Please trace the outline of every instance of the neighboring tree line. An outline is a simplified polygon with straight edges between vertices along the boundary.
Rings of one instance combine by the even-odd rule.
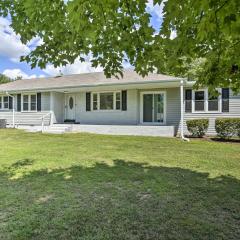
[[[22,78],[23,77],[18,77],[14,79],[12,79],[3,74],[0,74],[0,84],[2,84],[10,82],[17,80],[21,80]]]
[[[134,66],[135,70],[143,76],[155,70],[162,73],[184,76],[197,80],[197,86],[207,86],[211,89],[229,86],[236,92],[240,90],[240,4],[239,0],[153,0],[154,5],[164,3],[163,14],[163,24],[158,26],[160,30],[157,34],[150,23],[151,15],[145,10],[149,0],[138,0],[134,1],[124,0],[74,0],[70,1],[56,0],[37,1],[33,0],[5,0],[0,2],[0,16],[11,16],[13,30],[21,36],[21,42],[26,43],[35,37],[40,37],[43,42],[20,60],[30,63],[33,68],[37,66],[44,69],[48,63],[52,63],[55,67],[73,63],[78,57],[82,62],[86,61],[85,55],[92,54],[92,66],[102,66],[107,77],[122,74],[124,60]],[[172,38],[173,32],[176,37]]]

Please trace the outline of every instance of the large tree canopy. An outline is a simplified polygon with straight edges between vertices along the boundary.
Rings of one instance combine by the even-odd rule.
[[[150,24],[150,15],[146,10],[147,0],[73,0],[69,1],[57,0],[5,0],[0,2],[0,15],[6,16],[10,14],[12,21],[12,26],[15,31],[20,34],[23,44],[29,41],[34,37],[40,37],[44,42],[21,60],[31,63],[32,67],[38,66],[44,68],[48,63],[52,63],[55,67],[72,63],[80,57],[81,61],[85,61],[85,56],[91,53],[93,66],[99,65],[103,67],[106,75],[122,73],[122,63],[126,58],[139,74],[144,75],[156,69],[158,72],[171,74],[179,76],[188,76],[196,80],[198,85],[205,85],[211,88],[231,85],[232,90],[240,91],[240,74],[238,68],[240,64],[240,0],[169,0],[164,2],[163,17],[163,23],[158,34]],[[161,4],[164,0],[155,0],[153,4]],[[171,39],[171,32],[176,32],[176,38]]]
[[[2,84],[10,82],[12,80],[10,78],[2,74],[0,74],[0,84]]]

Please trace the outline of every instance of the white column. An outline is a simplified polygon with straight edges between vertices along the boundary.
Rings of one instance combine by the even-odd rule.
[[[184,118],[184,93],[183,84],[183,80],[181,80],[180,87],[180,93],[181,109],[181,117],[180,130],[181,138],[184,138],[184,128],[183,130],[184,126],[183,124]]]
[[[13,110],[11,111],[13,111],[12,115],[13,113],[13,128],[15,128],[15,96],[13,96],[12,98],[13,100],[13,104],[12,102],[13,106]]]
[[[15,128],[15,96],[10,94],[7,92],[6,93],[7,96],[12,98],[12,127]]]
[[[50,92],[50,110],[51,114],[50,119],[50,125],[53,125],[54,121],[55,123],[54,108],[54,96],[53,92]]]

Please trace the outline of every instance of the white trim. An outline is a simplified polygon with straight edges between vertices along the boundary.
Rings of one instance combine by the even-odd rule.
[[[107,91],[97,91],[91,92],[91,111],[96,112],[118,112],[122,111],[121,107],[122,101],[121,90],[116,90],[114,91],[111,90]],[[100,109],[100,94],[102,94],[103,93],[113,93],[113,109]],[[119,93],[120,95],[120,109],[116,109],[116,94]],[[93,95],[96,94],[97,94],[97,109],[93,109]]]
[[[166,98],[167,92],[165,91],[143,91],[145,92],[140,92],[140,124],[145,125],[165,125],[166,123],[166,112],[167,100],[167,96]],[[164,96],[164,118],[162,123],[160,122],[144,122],[143,119],[143,95],[146,94],[163,94]],[[155,113],[152,110],[153,114]]]
[[[10,110],[9,107],[9,95],[0,95],[1,106],[0,110]],[[7,97],[8,99],[8,106],[6,109],[4,106],[4,97]]]
[[[192,113],[197,114],[212,113],[210,114],[222,113],[222,99],[220,89],[217,89],[218,92],[219,90],[220,95],[219,93],[218,100],[218,111],[210,111],[208,108],[208,104],[209,98],[208,100],[209,94],[208,89],[206,88],[204,89],[200,89],[196,90],[192,89]],[[204,93],[204,111],[196,111],[195,108],[195,93],[201,91],[205,92]],[[185,90],[187,90],[186,88]]]
[[[9,96],[7,95],[3,95],[2,98],[2,108],[0,109],[5,110],[9,110]],[[6,109],[4,105],[5,101],[4,103],[4,97],[7,97],[8,99],[7,103],[8,101],[8,106]]]
[[[31,93],[22,93],[21,96],[21,112],[37,112],[37,93],[33,93],[33,92]],[[36,110],[31,110],[31,96],[33,96],[33,94],[36,98]],[[28,96],[28,110],[24,110],[23,107],[24,102],[23,101],[23,96]]]

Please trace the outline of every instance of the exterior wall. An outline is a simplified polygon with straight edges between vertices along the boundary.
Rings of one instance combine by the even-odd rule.
[[[127,90],[127,111],[86,111],[86,93],[84,92],[72,94],[74,95],[76,100],[76,122],[80,122],[82,124],[108,124],[129,125],[133,125],[140,124],[140,93],[148,91],[166,91],[166,125],[175,126],[175,134],[178,128],[180,119],[180,102],[179,100],[180,96],[180,92],[179,88],[170,88],[166,89],[161,89]]]
[[[140,124],[140,96],[141,92],[152,91],[166,91],[166,125],[175,127],[175,133],[179,133],[180,123],[180,118],[181,114],[180,109],[180,90],[178,86],[173,88],[145,89],[140,90],[132,89],[127,91],[127,111],[86,111],[86,93],[82,92],[72,93],[75,98],[75,110],[76,122],[83,124],[129,125],[136,125]],[[41,112],[17,112],[17,103],[15,100],[15,120],[16,124],[37,125],[41,125],[41,117],[45,115],[50,111],[54,113],[52,119],[54,123],[63,123],[65,118],[65,93],[50,92],[52,93],[41,93],[41,105],[42,109]],[[190,119],[209,118],[210,124],[207,134],[212,135],[216,134],[215,131],[215,119],[219,117],[240,117],[240,95],[234,96],[230,90],[229,109],[229,113],[184,113],[184,133],[188,134],[186,125],[186,121]],[[12,110],[0,111],[0,119],[7,119],[7,124],[12,124]],[[50,124],[50,116],[45,119],[45,124]]]
[[[50,93],[48,92],[44,92],[46,93],[41,93],[41,105],[42,111],[49,111],[50,109]]]
[[[229,103],[229,112],[219,113],[184,113],[184,132],[185,134],[189,134],[189,132],[187,130],[186,121],[192,119],[202,119],[204,118],[209,119],[209,126],[207,134],[210,135],[214,135],[216,134],[215,127],[215,119],[218,118],[223,118],[240,117],[240,95],[238,95],[234,96],[232,92],[230,90]]]
[[[18,125],[41,125],[41,121],[42,116],[46,115],[50,110],[50,93],[42,93],[41,96],[41,111],[39,112],[18,112],[17,109],[17,96],[16,94],[12,96],[15,96],[14,108],[15,112],[15,124]],[[12,124],[13,118],[12,110],[0,110],[0,119],[5,119],[7,120],[7,124]],[[50,123],[50,116],[48,116],[44,119],[44,123],[45,125],[49,125]]]
[[[52,92],[51,91],[50,98],[50,110],[51,110],[53,114],[52,119],[52,123],[63,123],[64,119],[64,93]]]
[[[167,114],[166,112],[167,125],[171,125],[175,126],[175,134],[176,134],[178,129],[179,129],[181,115],[181,111],[180,94],[180,89],[178,88],[170,88],[172,89],[167,89]]]
[[[138,104],[139,101],[137,101],[138,97],[138,91],[136,90],[128,90],[127,93],[127,111],[86,111],[86,94],[85,92],[77,93],[76,96],[76,121],[81,123],[84,124],[122,124],[126,125],[127,124],[132,125],[137,124],[139,123]]]
[[[15,112],[15,124],[18,125],[41,125],[42,120],[40,119],[50,111],[44,111],[42,112]],[[11,125],[13,121],[13,116],[12,111],[3,112],[0,112],[0,119],[5,119],[7,120],[7,124]],[[50,123],[50,116],[47,116],[44,120],[44,124],[47,125],[51,124]]]

